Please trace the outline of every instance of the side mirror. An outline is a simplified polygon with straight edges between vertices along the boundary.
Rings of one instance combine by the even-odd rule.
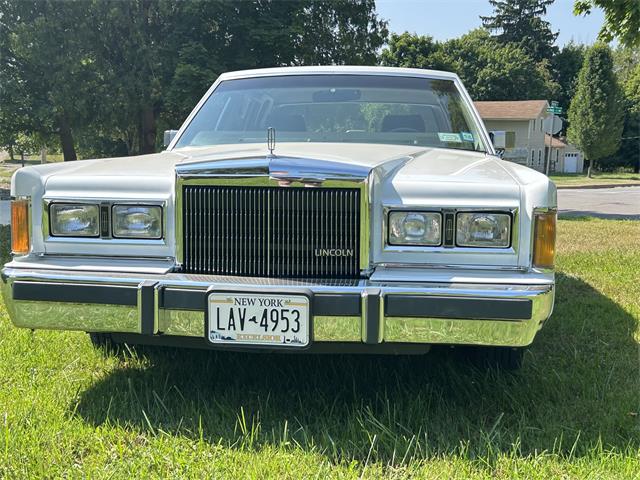
[[[165,147],[167,147],[171,142],[174,138],[178,132],[178,130],[165,130],[164,132],[163,145]]]
[[[497,155],[501,158],[503,158],[505,152],[506,144],[506,131],[490,131],[489,136],[493,145]]]
[[[506,131],[490,131],[489,134],[494,147],[497,149],[506,149]]]

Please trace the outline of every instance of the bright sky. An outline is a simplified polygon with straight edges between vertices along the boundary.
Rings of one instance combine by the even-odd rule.
[[[488,16],[493,11],[488,0],[377,0],[376,5],[379,16],[389,21],[390,32],[400,33],[406,31],[432,36],[437,40],[445,40],[457,37],[481,25],[480,15]],[[587,17],[577,17],[573,15],[573,0],[556,0],[548,10],[547,19],[551,24],[553,31],[561,31],[557,40],[558,45],[562,46],[573,39],[577,43],[591,44],[596,40],[598,32],[603,22],[604,16],[602,10],[595,10]]]

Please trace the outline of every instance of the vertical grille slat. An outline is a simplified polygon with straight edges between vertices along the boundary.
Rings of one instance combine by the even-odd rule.
[[[183,189],[183,230],[184,268],[186,272],[246,276],[316,278],[355,278],[359,276],[360,231],[360,189],[253,187],[186,185]]]

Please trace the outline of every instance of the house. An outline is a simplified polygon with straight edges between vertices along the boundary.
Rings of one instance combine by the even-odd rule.
[[[549,103],[545,100],[527,100],[523,101],[478,101],[474,103],[488,130],[504,132],[505,144],[504,159],[525,165],[543,172],[545,168],[545,160],[549,154],[551,172],[581,172],[583,163],[582,155],[577,149],[552,136],[550,145],[549,136],[545,131],[545,120],[548,116],[547,110]]]
[[[559,138],[546,134],[546,145],[550,152],[550,171],[562,173],[582,173],[584,166],[584,159],[579,149],[571,144],[567,143]]]

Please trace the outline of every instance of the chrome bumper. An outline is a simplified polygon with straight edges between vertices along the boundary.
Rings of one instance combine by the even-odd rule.
[[[258,286],[266,292],[293,292],[303,290],[312,292],[313,343],[334,342],[369,345],[390,344],[462,344],[508,346],[526,346],[532,342],[536,333],[552,312],[554,300],[553,283],[529,284],[398,282],[364,280],[332,282],[210,276],[169,273],[159,275],[104,272],[91,272],[5,267],[2,271],[1,289],[10,318],[16,326],[33,329],[54,329],[139,334],[149,337],[191,337],[205,339],[204,313],[207,291],[211,288],[239,289]]]

